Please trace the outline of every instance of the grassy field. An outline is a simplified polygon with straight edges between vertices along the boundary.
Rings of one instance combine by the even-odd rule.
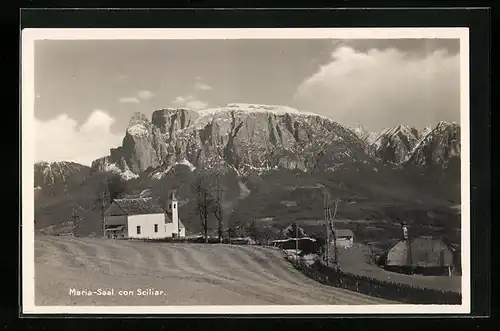
[[[35,305],[274,305],[304,305],[327,304],[359,305],[392,303],[384,300],[320,284],[302,274],[285,261],[281,251],[269,248],[251,246],[153,243],[126,241],[116,241],[91,238],[78,238],[43,236],[37,236],[35,240]],[[113,295],[74,296],[69,294],[72,288],[82,290],[114,290]],[[138,294],[136,290],[148,290],[164,291],[159,295],[150,295]],[[119,295],[119,291],[132,291],[133,295]]]

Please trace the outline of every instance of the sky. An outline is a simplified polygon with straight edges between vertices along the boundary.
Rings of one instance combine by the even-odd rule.
[[[411,39],[363,40],[330,39],[238,40],[225,40],[35,40],[35,73],[36,161],[72,161],[89,165],[95,159],[109,154],[109,149],[121,145],[128,122],[133,113],[140,112],[150,117],[154,110],[171,107],[187,107],[195,110],[216,107],[235,102],[286,105],[302,111],[315,112],[348,126],[361,125],[374,132],[400,124],[410,125],[419,128],[435,126],[440,120],[460,122],[460,82],[459,39]]]

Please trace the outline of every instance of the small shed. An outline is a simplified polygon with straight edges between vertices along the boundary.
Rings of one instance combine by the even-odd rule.
[[[412,239],[400,241],[387,252],[385,263],[385,268],[392,271],[414,274],[433,275],[451,275],[451,271],[453,267],[454,257],[452,249],[442,239],[422,236]]]
[[[335,229],[335,236],[336,246],[342,248],[348,248],[353,246],[354,244],[354,234],[352,230],[348,229]]]

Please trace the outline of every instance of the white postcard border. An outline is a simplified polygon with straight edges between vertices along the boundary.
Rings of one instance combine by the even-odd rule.
[[[447,314],[470,313],[470,190],[469,111],[469,28],[293,28],[235,29],[89,29],[22,29],[22,47],[21,51],[22,63],[21,77],[22,81],[22,138],[21,178],[22,188],[22,223],[21,227],[22,243],[22,310],[24,314],[259,314]],[[34,276],[34,152],[34,102],[35,98],[34,83],[34,40],[62,40],[175,39],[358,39],[404,39],[445,38],[460,39],[461,139],[461,201],[462,229],[461,233],[462,263],[462,305],[305,305],[283,306],[274,305],[262,306],[36,306],[34,298],[35,293]]]

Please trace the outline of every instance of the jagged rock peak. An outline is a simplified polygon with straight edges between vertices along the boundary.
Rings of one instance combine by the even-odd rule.
[[[416,138],[417,138],[419,134],[417,129],[411,126],[409,126],[400,124],[398,125],[387,129],[382,131],[380,135],[380,136],[384,136],[403,135],[412,136]]]
[[[151,122],[153,126],[159,129],[162,134],[169,133],[171,136],[174,131],[182,130],[192,125],[195,120],[199,117],[199,114],[195,111],[185,108],[167,108],[163,109],[159,109],[153,112]]]
[[[126,133],[132,136],[137,137],[145,138],[151,134],[151,124],[147,117],[141,113],[137,112],[132,115],[127,128]]]
[[[371,132],[367,130],[364,126],[358,123],[356,126],[351,128],[352,131],[363,141],[369,146],[373,144],[377,138],[378,138],[379,134],[378,132]]]
[[[149,120],[145,114],[139,112],[135,112],[131,117],[129,123],[133,123],[141,121],[148,122],[149,122]]]
[[[453,158],[460,157],[461,144],[460,139],[460,127],[457,123],[453,122],[440,121],[433,130],[420,140],[406,162],[409,163],[421,166],[425,166],[433,164],[442,164],[446,163]]]
[[[455,129],[459,128],[459,124],[458,124],[455,122],[439,121],[435,128],[435,130],[445,130],[450,128]]]
[[[424,137],[432,131],[432,128],[430,127],[426,127],[423,129],[422,130],[419,135],[421,139],[426,138]]]
[[[372,152],[376,158],[383,162],[386,162],[396,164],[400,164],[405,161],[418,142],[419,136],[418,130],[413,127],[400,124],[394,127],[383,130],[375,140],[371,147]]]

